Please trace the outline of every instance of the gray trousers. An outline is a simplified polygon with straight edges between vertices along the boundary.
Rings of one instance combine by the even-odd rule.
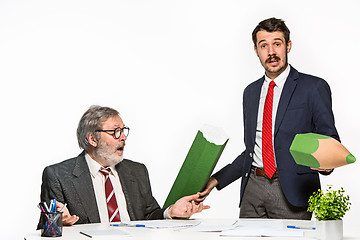
[[[282,191],[280,183],[279,178],[269,179],[263,176],[257,176],[251,171],[243,196],[240,208],[240,218],[265,218],[288,219],[295,219],[310,220],[312,215],[311,213],[307,212],[307,207],[296,207],[290,204],[287,200],[285,196]]]

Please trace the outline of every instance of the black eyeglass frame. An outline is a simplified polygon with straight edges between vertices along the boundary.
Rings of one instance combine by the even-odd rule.
[[[115,130],[95,130],[95,132],[104,132],[109,134],[113,136],[114,139],[119,139],[123,133],[124,133],[124,135],[127,137],[129,135],[130,129],[129,127],[125,126],[123,128],[119,127],[114,129]],[[120,133],[119,137],[117,137],[115,136],[116,132],[119,128],[120,129]],[[125,129],[129,130],[127,131],[127,135],[126,133],[125,135],[124,130]],[[113,133],[110,133],[111,132]]]

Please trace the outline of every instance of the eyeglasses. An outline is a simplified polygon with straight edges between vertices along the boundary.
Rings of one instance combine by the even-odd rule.
[[[122,127],[119,127],[113,130],[95,130],[95,132],[104,132],[109,134],[113,136],[115,140],[120,138],[122,133],[127,137],[129,133],[130,129],[131,128],[124,126],[126,127],[120,128]]]

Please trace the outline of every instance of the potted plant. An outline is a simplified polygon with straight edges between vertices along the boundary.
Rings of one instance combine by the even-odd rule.
[[[343,239],[343,224],[342,219],[345,214],[350,208],[349,196],[344,194],[344,190],[341,186],[341,190],[333,190],[332,185],[328,185],[328,187],[325,192],[319,189],[317,192],[315,192],[310,196],[309,201],[308,211],[313,213],[315,217],[318,221],[316,225],[317,225],[317,236],[319,239],[334,240],[338,240]]]

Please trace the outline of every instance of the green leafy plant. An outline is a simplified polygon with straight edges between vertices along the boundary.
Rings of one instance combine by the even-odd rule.
[[[344,194],[344,190],[341,186],[341,190],[332,190],[332,185],[328,185],[328,188],[325,192],[319,189],[318,191],[313,193],[310,197],[308,203],[309,201],[308,211],[313,213],[316,219],[320,221],[325,220],[341,220],[345,214],[350,208],[351,203],[349,201],[349,196]]]

